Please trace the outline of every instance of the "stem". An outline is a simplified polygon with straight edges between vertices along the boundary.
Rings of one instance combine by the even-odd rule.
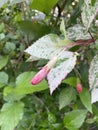
[[[74,70],[76,74],[77,78],[78,76],[81,81],[82,79],[82,78],[79,72],[75,67]]]
[[[65,7],[67,1],[65,0],[62,2],[61,8],[59,5],[57,5],[58,9],[59,12],[56,20],[54,26],[56,26],[60,17],[61,17],[61,14]]]
[[[46,111],[49,112],[49,109],[48,108],[43,101],[44,100],[42,100],[39,98],[34,94],[32,94],[35,99],[41,104],[44,106],[45,106]]]
[[[57,24],[59,19],[60,19],[62,11],[64,10],[65,6],[67,1],[66,0],[62,0],[61,2],[61,6],[59,2],[60,2],[60,1],[54,6],[52,15],[49,21],[50,24],[52,21],[54,28]],[[58,17],[57,15],[55,22],[54,19],[54,15],[56,6],[58,9]],[[54,23],[53,24],[53,22],[54,22]]]
[[[89,39],[85,40],[77,40],[77,41],[67,45],[65,48],[65,50],[68,50],[75,46],[80,45],[87,45],[95,41],[94,39]]]
[[[87,45],[95,41],[94,39],[90,39],[86,40],[76,40],[78,41],[65,45],[67,46],[62,48],[60,53],[56,55],[54,55],[58,58],[64,51],[67,51],[73,47],[79,45]]]
[[[95,43],[95,40],[90,31],[88,30],[89,33],[91,37],[94,41]]]

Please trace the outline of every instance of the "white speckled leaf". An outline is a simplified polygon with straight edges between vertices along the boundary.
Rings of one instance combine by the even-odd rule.
[[[93,59],[90,66],[89,73],[89,84],[91,91],[91,100],[93,104],[95,102],[98,101],[98,55],[96,55]]]
[[[25,50],[25,52],[29,53],[31,56],[30,58],[33,58],[33,60],[36,60],[36,58],[39,59],[50,59],[56,55],[57,55],[62,51],[64,46],[66,45],[65,41],[61,39],[55,34],[51,34],[47,35],[43,37],[38,40],[32,45]],[[63,57],[66,55],[66,56],[70,54],[68,53],[72,54],[70,52],[66,52]],[[59,58],[62,57],[61,55]]]
[[[98,88],[94,88],[91,92],[91,103],[94,103],[98,101]]]
[[[51,95],[55,89],[60,85],[62,80],[69,74],[67,73],[70,73],[74,67],[76,63],[76,56],[74,53],[70,58],[62,62],[56,67],[52,68],[47,77],[49,85]]]
[[[28,60],[27,58],[27,62],[36,61],[41,59],[33,56],[30,56]]]
[[[91,24],[96,16],[98,12],[98,1],[96,0],[96,2],[92,2],[95,4],[93,6],[91,0],[85,0],[84,3],[82,10],[82,15],[81,13],[82,17],[82,20],[84,25],[87,29],[88,30]]]
[[[85,27],[79,24],[77,24],[73,26],[68,28],[67,31],[68,38],[70,38],[72,40],[87,39],[91,38],[90,34],[88,32]]]
[[[98,55],[94,56],[94,57],[91,63],[89,71],[89,81],[90,89],[96,88],[97,83],[95,82],[98,82]]]

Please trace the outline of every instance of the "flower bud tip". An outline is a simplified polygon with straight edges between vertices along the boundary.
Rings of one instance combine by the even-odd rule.
[[[82,86],[79,82],[76,87],[79,94],[80,93],[82,92]]]

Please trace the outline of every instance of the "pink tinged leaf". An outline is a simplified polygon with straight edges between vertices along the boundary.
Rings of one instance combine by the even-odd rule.
[[[44,79],[45,79],[45,78],[49,72],[50,70],[56,62],[57,61],[57,57],[53,57],[40,71],[32,78],[31,83],[33,85],[35,85],[39,83]]]
[[[55,89],[60,85],[62,81],[68,74],[69,73],[71,72],[74,67],[76,63],[76,55],[74,55],[68,59],[67,60],[60,63],[61,64],[56,67],[51,69],[48,75],[47,76],[48,81],[50,90],[50,94],[52,94]]]
[[[78,93],[81,93],[82,91],[82,87],[81,83],[78,83],[76,87]]]

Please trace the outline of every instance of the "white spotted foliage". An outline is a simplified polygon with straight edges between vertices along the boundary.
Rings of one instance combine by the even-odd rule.
[[[87,39],[90,39],[91,37],[86,28],[83,26],[79,24],[75,24],[75,25],[68,28],[67,30],[67,34],[68,38],[70,38],[72,40]]]
[[[65,48],[67,44],[70,44],[68,39],[68,37],[66,41],[66,38],[64,39],[62,39],[55,34],[51,34],[44,36],[38,40],[32,45],[25,50],[25,52],[29,53],[30,54],[30,58],[27,60],[31,61],[29,60],[33,61],[34,60],[45,59],[49,60],[55,56],[59,59],[58,60],[56,64],[50,71],[47,77],[49,85],[50,91],[51,95],[52,93],[59,85],[62,81],[68,74],[69,73],[71,72],[74,67],[76,63],[76,60],[77,54],[69,51],[65,51],[65,49],[63,48]],[[68,43],[67,42],[68,40]]]
[[[98,53],[93,59],[90,66],[89,73],[89,84],[91,92],[91,102],[93,103],[97,101],[98,101]]]
[[[38,59],[36,60],[41,59],[50,59],[56,55],[58,55],[63,49],[66,44],[66,42],[58,37],[56,34],[51,34],[44,36],[38,40],[32,45],[25,50],[25,52],[26,52],[31,55],[29,60],[33,60],[31,61]],[[62,57],[70,57],[68,56],[72,54],[71,53],[67,51],[65,52],[67,53],[63,53],[63,55],[59,56],[60,60]]]
[[[90,28],[91,24],[95,18],[98,12],[98,1],[96,0],[95,2],[91,0],[84,0],[84,4],[82,10],[82,15],[81,13],[82,17],[82,20],[84,25],[87,29],[88,30]]]
[[[72,56],[69,58],[63,61],[56,67],[52,68],[47,77],[49,85],[50,90],[50,94],[52,94],[55,89],[59,86],[64,78],[67,78],[65,77],[69,74],[67,73],[70,73],[74,67],[76,63],[76,58],[77,60],[76,56],[77,58],[76,54],[72,53]]]

